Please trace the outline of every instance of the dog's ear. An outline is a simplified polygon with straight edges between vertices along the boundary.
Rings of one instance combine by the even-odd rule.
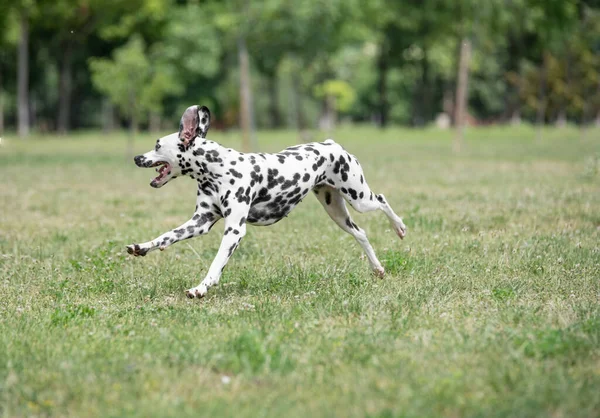
[[[197,135],[205,139],[208,130],[210,126],[210,113],[209,109],[205,106],[197,106],[198,126],[198,130]]]
[[[179,137],[187,149],[192,140],[198,136],[205,138],[210,125],[210,110],[205,106],[194,105],[187,108],[181,117],[179,129]]]

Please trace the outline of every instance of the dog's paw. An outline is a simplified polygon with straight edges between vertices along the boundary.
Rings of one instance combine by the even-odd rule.
[[[385,275],[385,271],[383,267],[379,266],[381,267],[377,267],[373,270],[373,274],[377,277],[383,279]]]
[[[400,239],[402,239],[406,236],[407,232],[407,229],[405,225],[403,224],[402,224],[395,226],[395,228],[396,232]]]
[[[133,255],[137,257],[138,256],[144,256],[147,254],[148,250],[144,248],[142,248],[137,244],[134,244],[126,246],[127,250],[128,253]]]
[[[204,284],[200,284],[199,286],[189,289],[185,291],[187,297],[192,299],[195,298],[201,298],[205,296],[207,292],[207,288]]]

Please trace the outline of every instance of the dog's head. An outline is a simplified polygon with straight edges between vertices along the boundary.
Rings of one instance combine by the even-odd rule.
[[[135,164],[139,167],[155,167],[159,175],[152,180],[150,185],[155,188],[159,188],[163,186],[171,180],[186,173],[182,170],[191,171],[184,166],[185,156],[191,149],[197,137],[205,138],[210,124],[210,113],[207,107],[194,105],[188,108],[184,113],[181,119],[179,132],[168,135],[157,140],[154,150],[152,150],[144,154],[134,157]]]
[[[172,179],[181,175],[181,168],[179,164],[180,157],[183,150],[183,146],[180,141],[178,133],[174,133],[158,139],[154,149],[146,153],[134,157],[134,161],[137,166],[146,168],[155,167],[159,175],[152,180],[150,185],[155,188],[161,187]]]

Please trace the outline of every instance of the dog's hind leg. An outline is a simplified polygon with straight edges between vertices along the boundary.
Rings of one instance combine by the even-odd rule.
[[[354,237],[361,246],[366,254],[372,269],[377,276],[383,277],[384,270],[380,262],[377,258],[364,230],[354,223],[347,209],[343,198],[340,192],[329,186],[323,186],[314,190],[316,197],[323,206],[332,220],[342,229]]]
[[[340,156],[341,164],[337,163],[330,174],[332,186],[339,190],[342,195],[355,210],[361,213],[377,210],[381,210],[388,218],[393,229],[402,240],[406,234],[406,227],[402,220],[393,210],[383,195],[373,193],[365,180],[362,168],[356,158],[346,154],[346,158]]]
[[[407,229],[401,218],[395,213],[385,198],[384,194],[375,194],[369,191],[369,197],[361,199],[353,199],[353,196],[346,194],[344,196],[350,205],[356,210],[361,213],[367,212],[379,209],[386,215],[392,227],[399,237],[402,239],[406,236]]]

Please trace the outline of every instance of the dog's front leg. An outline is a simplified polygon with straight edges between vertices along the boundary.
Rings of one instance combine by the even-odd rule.
[[[208,272],[201,284],[196,287],[186,290],[186,293],[189,298],[200,298],[206,295],[208,289],[218,283],[223,270],[229,259],[246,233],[246,218],[247,214],[244,215],[230,216],[225,219],[225,226],[224,235],[218,252],[210,267]]]
[[[177,228],[165,233],[154,239],[145,243],[128,245],[127,248],[128,253],[137,256],[144,256],[149,252],[158,249],[163,250],[169,246],[179,241],[187,239],[207,233],[219,218],[218,216],[211,212],[205,212],[201,213],[195,213],[192,218]]]

